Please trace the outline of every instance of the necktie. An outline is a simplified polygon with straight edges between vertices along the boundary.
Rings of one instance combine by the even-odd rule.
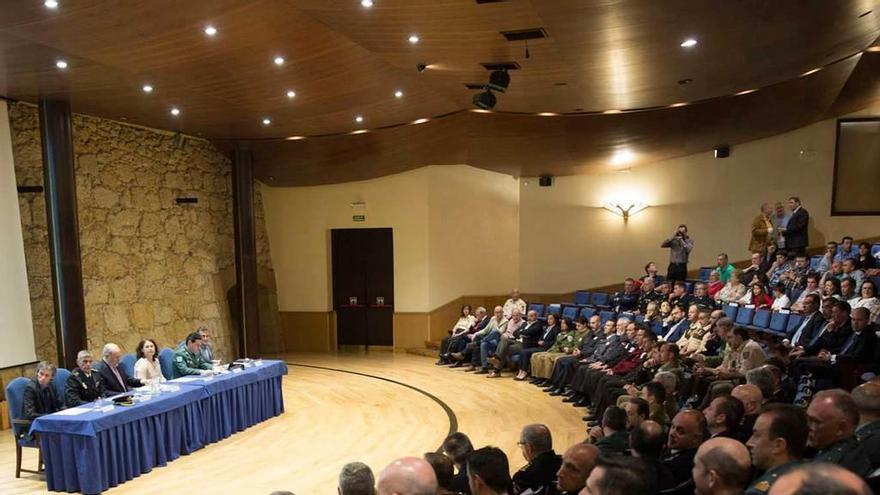
[[[860,334],[854,332],[848,339],[841,350],[838,354],[841,355],[845,355],[857,341]]]
[[[823,336],[831,322],[827,322],[823,327],[821,331],[809,342],[808,346],[812,346],[816,344],[822,336]]]
[[[127,387],[116,367],[112,366],[110,366],[110,368],[113,373],[120,384],[123,392],[127,391]]]
[[[791,345],[798,345],[799,340],[804,329],[810,321],[812,319],[813,315],[806,317],[794,335],[791,340]]]

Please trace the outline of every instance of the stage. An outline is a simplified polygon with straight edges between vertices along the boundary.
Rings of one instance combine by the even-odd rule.
[[[285,413],[152,471],[105,493],[123,494],[174,493],[182,486],[198,487],[199,492],[224,492],[267,495],[276,490],[288,490],[300,495],[335,493],[338,471],[347,461],[363,461],[377,472],[396,457],[435,451],[450,431],[462,431],[470,436],[476,447],[492,444],[506,451],[514,471],[525,463],[516,444],[521,426],[538,422],[547,424],[553,433],[554,447],[558,452],[585,438],[584,409],[575,409],[526,382],[514,382],[509,375],[495,379],[446,367],[436,367],[432,358],[380,351],[371,353],[297,354],[266,356],[287,361],[290,373],[283,380]],[[23,473],[21,479],[14,479],[15,450],[11,432],[0,434],[0,494],[47,494],[45,482],[39,476]],[[31,469],[36,466],[36,450],[26,448],[23,466]]]

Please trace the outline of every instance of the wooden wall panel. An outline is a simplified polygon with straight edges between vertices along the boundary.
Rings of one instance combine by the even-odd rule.
[[[301,352],[305,351],[328,352],[334,351],[336,347],[335,324],[335,318],[332,312],[291,312],[281,311],[282,339],[286,352]]]

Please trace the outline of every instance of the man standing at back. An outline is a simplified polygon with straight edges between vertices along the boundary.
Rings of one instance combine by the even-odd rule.
[[[788,202],[791,212],[791,216],[787,224],[782,230],[785,240],[785,247],[790,253],[799,254],[804,254],[805,250],[808,245],[808,232],[809,214],[802,206],[799,197],[791,197]]]
[[[786,248],[785,238],[783,233],[792,215],[786,213],[783,203],[779,201],[775,203],[774,213],[771,219],[775,232],[775,238],[778,249],[782,250]]]
[[[526,314],[527,304],[520,296],[518,289],[514,289],[511,294],[510,298],[503,304],[503,314],[505,319],[509,319],[513,314],[514,310],[519,310],[519,314]]]

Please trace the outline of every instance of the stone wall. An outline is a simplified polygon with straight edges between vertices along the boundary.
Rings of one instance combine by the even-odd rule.
[[[98,353],[105,342],[119,343],[124,352],[133,352],[140,338],[150,336],[162,347],[173,346],[200,324],[213,330],[215,348],[223,359],[233,356],[236,339],[231,328],[226,292],[234,283],[234,256],[230,160],[209,143],[163,131],[146,129],[94,117],[75,115],[73,121],[79,223],[89,349]],[[20,203],[38,359],[56,360],[53,305],[44,195],[40,194],[20,194]],[[18,103],[9,106],[17,184],[22,185],[43,185],[38,113],[34,106]],[[256,187],[259,282],[264,288],[261,321],[264,350],[277,350],[279,321],[274,277],[262,213],[262,200]],[[198,197],[198,204],[177,205],[175,197]]]

